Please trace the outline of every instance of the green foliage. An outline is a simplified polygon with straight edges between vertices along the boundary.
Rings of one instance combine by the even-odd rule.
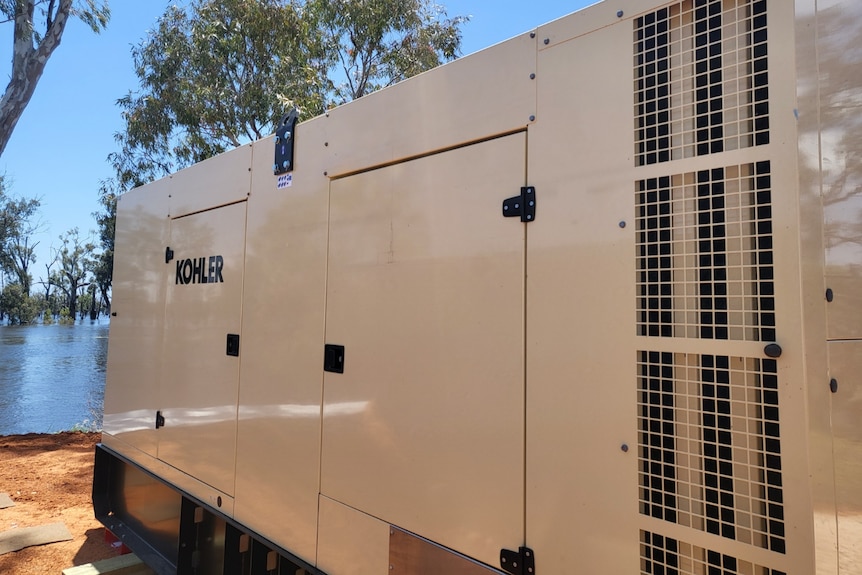
[[[43,313],[42,320],[43,325],[54,325],[54,320],[53,315],[50,309],[45,309]]]
[[[61,270],[55,274],[50,281],[65,293],[68,304],[68,313],[71,317],[73,322],[77,311],[78,290],[89,285],[89,277],[95,265],[95,245],[90,241],[81,237],[77,227],[60,236],[62,246],[57,252],[57,259]],[[63,318],[61,310],[61,324]]]
[[[6,285],[0,293],[0,312],[5,313],[9,319],[9,323],[13,325],[28,324],[32,322],[39,313],[38,303],[36,299],[32,298],[26,293],[21,285],[16,283],[12,283]]]
[[[75,318],[73,314],[68,307],[63,307],[60,311],[58,320],[58,324],[63,325],[73,325],[75,322]]]
[[[461,25],[469,19],[463,16],[448,19],[444,7],[427,0],[309,0],[307,7],[317,30],[323,37],[329,69],[327,84],[329,98],[335,103],[344,103],[437,66],[458,56],[461,42]],[[342,78],[340,84],[332,78]]]
[[[99,242],[101,250],[96,257],[93,272],[94,280],[98,288],[102,304],[104,305],[108,314],[110,315],[112,278],[113,270],[117,199],[117,192],[111,181],[102,182],[99,200],[103,210],[93,214],[99,229]]]
[[[37,218],[40,203],[39,199],[14,198],[5,193],[6,183],[5,177],[0,176],[0,272],[14,279],[21,287],[25,293],[29,296],[32,279],[28,269],[36,260],[35,249],[39,242],[32,242],[32,237],[40,228]]]
[[[249,141],[269,135],[283,111],[280,96],[289,98],[302,108],[320,110],[318,75],[312,59],[319,50],[305,40],[307,35],[297,3],[278,0],[194,0],[185,7],[170,5],[149,35],[132,49],[140,89],[119,99],[126,130],[116,137],[122,151],[111,155],[121,189],[136,186]]]
[[[460,28],[466,17],[447,19],[444,9],[428,0],[193,0],[184,6],[170,5],[148,36],[132,49],[139,88],[118,100],[126,126],[116,137],[120,150],[108,156],[116,172],[115,182],[104,187],[123,190],[138,186],[239,145],[269,135],[286,109],[296,105],[304,117],[320,114],[334,104],[343,103],[457,57],[461,39]]]

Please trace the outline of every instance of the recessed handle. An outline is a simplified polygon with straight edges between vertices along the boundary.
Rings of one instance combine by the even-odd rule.
[[[341,345],[326,344],[325,348],[324,371],[335,373],[344,373],[344,364],[345,348]]]

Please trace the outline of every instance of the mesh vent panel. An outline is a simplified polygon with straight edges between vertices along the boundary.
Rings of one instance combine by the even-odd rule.
[[[636,183],[636,241],[638,302],[637,335],[647,336],[766,341],[775,341],[775,316],[770,161],[642,180]]]
[[[645,531],[641,531],[641,575],[785,575],[784,572],[764,567],[726,555]]]
[[[634,20],[635,130],[635,165],[645,165],[769,143],[766,0],[685,0]]]
[[[774,360],[721,356],[650,352],[639,352],[639,391],[638,395],[639,431],[640,510],[643,514],[781,553],[785,552],[785,537],[778,408],[777,364]]]

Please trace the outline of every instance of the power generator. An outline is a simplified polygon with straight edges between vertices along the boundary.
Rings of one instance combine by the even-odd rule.
[[[862,272],[862,4],[856,0],[608,0],[303,122],[287,114],[276,133],[125,194],[118,201],[113,305],[102,444],[97,448],[93,498],[98,519],[159,574],[511,575],[857,575],[862,573]]]

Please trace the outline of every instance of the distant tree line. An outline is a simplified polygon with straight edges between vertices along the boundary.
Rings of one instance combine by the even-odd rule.
[[[77,227],[59,236],[59,242],[50,248],[51,258],[44,265],[44,273],[34,272],[33,267],[36,262],[36,248],[39,244],[33,237],[43,229],[39,218],[40,200],[33,198],[12,197],[7,191],[6,178],[0,175],[0,323],[27,324],[40,320],[46,323],[73,323],[77,317],[93,316],[109,312],[108,287],[100,285],[97,272],[103,252],[92,239],[82,236]]]

